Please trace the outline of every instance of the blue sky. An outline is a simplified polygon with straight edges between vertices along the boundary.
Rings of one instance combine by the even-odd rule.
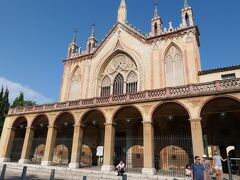
[[[117,9],[121,0],[25,0],[1,0],[0,5],[0,83],[12,88],[11,94],[13,99],[20,90],[25,92],[27,98],[34,100],[40,103],[58,101],[62,79],[63,65],[62,61],[66,58],[68,44],[71,42],[74,30],[78,29],[77,38],[77,42],[84,50],[86,41],[90,34],[92,24],[96,23],[96,35],[98,40],[101,41],[116,22],[117,14]],[[195,19],[195,23],[199,26],[200,32],[202,70],[240,64],[239,56],[240,48],[240,36],[239,32],[240,26],[239,22],[240,14],[239,8],[240,4],[239,0],[224,1],[214,0],[195,1],[189,0],[189,3],[193,9]],[[128,21],[142,31],[146,33],[150,31],[150,24],[154,9],[154,0],[126,0],[128,8]],[[183,6],[183,0],[160,0],[159,5],[159,12],[164,24],[164,27],[168,27],[168,22],[172,21],[175,28],[181,21],[180,11]]]

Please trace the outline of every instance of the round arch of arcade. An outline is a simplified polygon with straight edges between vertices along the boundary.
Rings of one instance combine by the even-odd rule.
[[[191,125],[189,120],[191,116],[189,109],[183,103],[176,101],[169,101],[165,102],[162,102],[156,105],[151,112],[152,121],[154,132],[154,161],[155,169],[159,172],[165,172],[169,171],[173,169],[179,173],[182,173],[186,165],[193,162],[192,140],[191,135]]]
[[[140,172],[145,167],[151,167],[151,163],[155,165],[152,167],[159,171],[169,171],[173,169],[181,171],[185,165],[192,162],[193,157],[192,146],[194,151],[194,144],[199,144],[201,139],[197,140],[192,135],[191,123],[193,123],[202,129],[202,135],[207,139],[206,143],[204,137],[204,145],[210,147],[217,149],[221,152],[229,145],[235,145],[239,150],[239,144],[233,140],[240,138],[240,129],[232,130],[235,127],[240,127],[240,100],[235,97],[229,96],[217,96],[206,99],[199,106],[199,122],[192,121],[193,116],[190,108],[188,104],[182,101],[169,101],[156,103],[147,110],[141,104],[111,107],[112,110],[108,111],[101,108],[89,109],[85,111],[81,111],[81,116],[77,118],[76,113],[67,111],[58,113],[54,117],[47,114],[39,114],[30,118],[30,116],[18,116],[10,125],[13,134],[10,147],[16,151],[10,151],[8,156],[12,161],[27,160],[33,163],[50,162],[54,165],[68,165],[71,161],[71,164],[87,166],[99,166],[103,164],[103,157],[96,156],[97,148],[102,146],[106,147],[106,143],[114,142],[109,147],[113,147],[113,154],[107,154],[109,157],[109,164],[116,165],[120,159],[125,161],[128,171]],[[108,129],[113,127],[113,133],[109,138]],[[47,138],[48,133],[52,138]],[[146,133],[143,131],[148,131],[153,133]],[[151,154],[151,148],[153,148],[153,154]],[[115,137],[114,141],[110,140]],[[53,143],[52,147],[48,146]],[[51,157],[50,151],[53,152]],[[238,152],[234,153],[239,156]]]
[[[144,167],[144,148],[143,135],[144,137],[143,128],[143,117],[141,109],[136,106],[132,105],[128,105],[130,106],[121,106],[114,110],[113,115],[111,121],[114,125],[114,135],[115,139],[114,146],[113,165],[116,166],[121,160],[125,162],[127,170],[131,172],[131,171],[136,172],[141,172],[143,167]]]
[[[11,138],[9,142],[10,144],[9,156],[10,160],[14,162],[18,161],[22,162],[29,161],[33,161],[36,163],[40,163],[42,158],[44,154],[44,150],[46,142],[47,133],[49,121],[48,117],[44,114],[40,114],[30,118],[22,116],[17,118],[13,122],[11,131],[12,135],[12,140]]]
[[[213,157],[215,150],[222,155],[220,156],[226,157],[226,147],[231,146],[235,146],[235,151],[232,151],[230,155],[232,157],[240,157],[240,146],[238,140],[240,137],[240,99],[236,97],[228,95],[224,95],[220,96],[217,96],[209,98],[205,101],[199,109],[199,115],[201,118],[202,131],[204,139],[205,152],[209,157]],[[223,163],[223,171],[227,173],[227,167],[226,163]]]
[[[99,166],[103,165],[103,157],[102,159],[103,154],[98,154],[97,149],[104,146],[105,132],[105,124],[106,120],[104,112],[100,109],[96,108],[97,109],[91,109],[84,112],[81,116],[78,122],[81,128],[81,136],[80,140],[82,145],[80,150],[81,154],[77,158],[77,163],[80,163],[82,167],[87,166],[87,167],[92,166]]]

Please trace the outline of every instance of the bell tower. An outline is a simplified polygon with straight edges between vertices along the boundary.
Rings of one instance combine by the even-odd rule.
[[[87,50],[87,53],[92,53],[95,49],[97,46],[97,41],[95,35],[95,24],[93,24],[92,29],[92,31],[90,37],[88,38],[86,50]]]
[[[189,5],[188,2],[188,0],[184,0],[184,7],[181,12],[182,18],[182,24],[184,28],[191,26],[194,26],[194,21],[192,9]]]
[[[68,49],[68,53],[67,57],[68,59],[72,58],[73,55],[77,53],[78,53],[79,49],[78,45],[76,43],[76,31],[74,31],[74,34],[72,42],[70,43]]]
[[[156,36],[161,34],[162,32],[162,21],[159,15],[158,10],[158,0],[155,0],[155,4],[154,17],[152,19],[151,26],[151,30],[152,36]]]

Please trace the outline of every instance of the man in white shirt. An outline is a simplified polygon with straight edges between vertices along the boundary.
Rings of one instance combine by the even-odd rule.
[[[119,161],[121,162],[116,166],[118,174],[119,177],[121,175],[122,177],[125,171],[125,163],[124,165],[123,161]]]

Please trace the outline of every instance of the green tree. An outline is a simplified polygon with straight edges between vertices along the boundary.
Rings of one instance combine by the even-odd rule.
[[[36,105],[37,104],[33,101],[28,100],[24,100],[24,96],[23,91],[22,93],[21,91],[19,96],[14,99],[16,100],[14,100],[12,105],[11,108],[19,107],[30,106]]]
[[[2,101],[4,90],[2,85],[2,87],[0,93],[0,103]]]
[[[0,92],[0,130],[1,132],[4,124],[5,117],[7,116],[10,105],[9,100],[9,91],[7,88],[4,93],[3,86]]]

